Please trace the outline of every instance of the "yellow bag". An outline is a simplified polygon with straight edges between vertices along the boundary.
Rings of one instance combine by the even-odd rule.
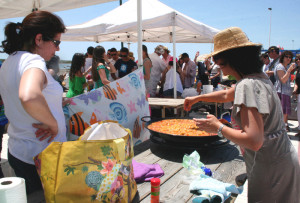
[[[34,158],[36,166],[42,182],[44,189],[45,198],[48,203],[83,202],[131,202],[137,191],[136,183],[134,179],[132,163],[132,159],[134,155],[132,143],[132,138],[130,130],[125,128],[113,121],[105,121],[94,124],[87,129],[80,140],[67,142],[53,142],[47,148]],[[100,140],[84,140],[92,136],[96,136],[121,137],[119,138]]]

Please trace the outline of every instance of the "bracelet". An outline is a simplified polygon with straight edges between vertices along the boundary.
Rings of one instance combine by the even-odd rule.
[[[112,62],[108,61],[110,62],[107,62],[107,66],[108,65]]]
[[[223,133],[222,135],[222,130],[225,125],[223,124],[221,124],[218,130],[218,135],[220,138],[224,138]]]

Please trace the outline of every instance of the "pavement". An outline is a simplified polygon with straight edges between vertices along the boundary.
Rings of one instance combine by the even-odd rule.
[[[15,175],[7,160],[7,147],[8,135],[6,134],[4,134],[2,143],[1,162],[1,166],[3,173],[5,177],[11,177],[15,176]],[[288,134],[290,138],[292,143],[296,150],[297,151],[299,160],[300,160],[300,141],[299,136],[295,136],[298,132],[298,121],[293,120],[289,120],[288,122],[291,130],[291,132],[288,132]],[[244,185],[244,190],[242,194],[238,195],[236,199],[230,202],[241,203],[247,203],[247,180]],[[28,201],[31,202],[36,202],[34,201]]]

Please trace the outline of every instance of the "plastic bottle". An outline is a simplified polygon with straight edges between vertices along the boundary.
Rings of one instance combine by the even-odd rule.
[[[202,166],[201,169],[206,173],[204,174],[211,177],[212,175],[212,173],[210,169],[205,167],[206,166]]]
[[[152,178],[151,181],[151,203],[159,203],[160,189],[160,179],[158,178]]]

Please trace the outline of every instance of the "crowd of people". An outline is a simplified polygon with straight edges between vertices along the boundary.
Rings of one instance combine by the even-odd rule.
[[[291,94],[298,95],[298,104],[300,104],[300,55],[296,55],[294,64],[292,52],[286,51],[280,54],[278,48],[274,46],[270,47],[267,52],[261,55],[261,45],[250,42],[244,33],[238,28],[229,28],[218,33],[215,37],[215,43],[214,52],[199,61],[199,51],[195,55],[194,60],[190,59],[188,53],[183,53],[177,58],[171,55],[167,47],[160,45],[156,47],[153,53],[149,54],[147,47],[143,44],[143,65],[146,93],[152,97],[174,97],[174,85],[176,85],[177,95],[180,97],[185,89],[194,88],[198,91],[197,96],[185,98],[184,109],[189,111],[194,104],[200,101],[215,102],[233,102],[232,117],[238,128],[234,129],[223,125],[214,115],[208,115],[206,119],[194,119],[197,126],[207,131],[229,139],[243,147],[249,182],[249,202],[295,202],[300,199],[299,195],[300,183],[300,172],[298,159],[287,135],[288,126],[287,121],[288,116],[291,112]],[[24,18],[23,23],[9,23],[5,28],[5,39],[2,43],[3,51],[9,55],[0,69],[0,99],[0,136],[2,140],[3,130],[8,118],[10,124],[7,131],[9,136],[8,147],[8,160],[16,175],[25,179],[27,194],[43,188],[34,165],[33,158],[47,147],[52,141],[65,142],[66,138],[65,118],[62,110],[63,76],[58,75],[57,66],[58,57],[54,53],[59,50],[61,34],[65,32],[65,25],[59,17],[49,12],[43,11],[35,11]],[[90,91],[108,84],[131,73],[138,68],[137,63],[128,48],[123,47],[118,51],[114,48],[106,50],[103,46],[88,47],[86,54],[78,53],[73,54],[69,76],[69,88],[66,96],[70,98],[82,94],[85,90]],[[223,82],[232,88],[213,92],[209,94],[201,94],[202,85],[211,85],[215,88]],[[291,88],[291,75],[296,71],[294,89]],[[226,81],[222,81],[223,74],[230,78]],[[300,111],[298,111],[298,120],[300,121]],[[176,71],[173,69],[175,60]],[[176,84],[173,83],[176,76]],[[5,105],[5,117],[3,111]]]
[[[101,48],[102,52],[97,51],[101,46],[94,47],[88,47],[84,63],[78,60],[79,55],[84,55],[79,53],[75,53],[72,60],[69,75],[69,89],[67,97],[73,97],[83,93],[87,86],[87,92],[100,87],[125,76],[138,68],[138,61],[134,61],[134,55],[125,47],[121,48],[118,52],[116,48],[108,49],[106,53],[104,47]],[[169,72],[169,70],[173,70],[173,57],[167,47],[160,45],[157,46],[152,54],[148,54],[148,49],[146,45],[142,45],[143,61],[143,70],[146,90],[148,95],[152,97],[174,97],[174,80],[173,73]],[[179,56],[179,62],[176,57],[176,70],[178,77],[176,84],[177,96],[180,97],[184,89],[189,88],[194,88],[196,83],[200,94],[202,85],[207,85],[211,79],[215,89],[221,80],[221,72],[219,67],[215,63],[211,64],[209,56],[204,62],[190,59],[188,53],[184,53]],[[96,63],[102,57],[102,64]],[[57,80],[61,83],[61,78]],[[57,59],[57,56],[52,57]]]

